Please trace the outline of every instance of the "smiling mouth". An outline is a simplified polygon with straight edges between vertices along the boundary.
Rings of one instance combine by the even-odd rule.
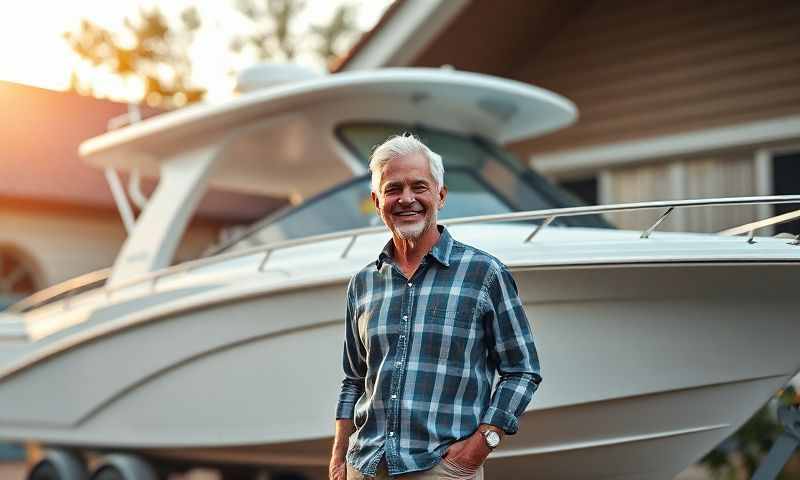
[[[407,217],[411,217],[416,215],[420,215],[424,212],[420,211],[408,211],[404,212],[397,212],[393,214],[396,216]]]

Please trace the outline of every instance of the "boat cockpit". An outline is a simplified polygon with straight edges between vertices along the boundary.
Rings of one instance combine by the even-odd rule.
[[[378,123],[352,123],[336,128],[336,136],[366,170],[372,149],[392,135],[407,132],[417,135],[434,151],[442,156],[445,169],[445,182],[448,188],[448,201],[438,218],[443,219],[536,210],[580,206],[582,202],[568,192],[557,187],[530,169],[525,168],[507,151],[487,140],[426,127]],[[298,205],[286,208],[255,223],[241,234],[213,250],[213,254],[309,236],[379,225],[380,221],[376,214],[371,198],[370,174],[366,173],[323,192]],[[599,228],[611,228],[610,224],[599,216],[580,216],[559,218],[560,225]]]
[[[489,140],[423,126],[363,122],[343,125],[336,129],[336,137],[357,160],[366,171],[372,149],[393,134],[408,132],[415,134],[443,158],[448,196],[446,207],[438,214],[440,219],[579,206],[583,203],[570,193],[556,186],[532,170],[523,167],[512,154]],[[296,205],[290,206],[273,213],[245,228],[231,239],[210,249],[206,257],[287,240],[378,225],[380,221],[370,198],[371,178],[369,173],[364,173],[318,194]],[[30,298],[18,303],[12,310],[25,311],[57,301],[61,298],[103,286],[110,271],[105,270],[88,275],[86,282],[70,281],[71,285],[57,285],[51,294],[34,301]],[[558,218],[553,225],[596,228],[613,228],[602,216],[595,215]]]

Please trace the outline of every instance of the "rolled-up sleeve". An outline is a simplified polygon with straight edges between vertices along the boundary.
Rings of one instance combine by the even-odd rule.
[[[504,430],[509,435],[517,432],[519,419],[530,402],[542,379],[539,361],[530,324],[524,312],[515,281],[506,267],[501,264],[492,270],[481,294],[481,303],[484,313],[484,321],[491,338],[489,355],[491,360],[495,365],[500,379],[493,392],[490,405],[484,413],[481,422],[494,425]]]
[[[351,280],[347,290],[347,302],[345,318],[345,335],[343,351],[343,365],[344,375],[339,396],[336,412],[336,419],[352,419],[354,415],[355,404],[364,392],[364,381],[366,374],[366,353],[358,333],[355,300],[355,281]]]

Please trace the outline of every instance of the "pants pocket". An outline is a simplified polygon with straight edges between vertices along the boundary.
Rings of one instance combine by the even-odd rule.
[[[441,472],[444,474],[442,478],[446,479],[461,480],[480,480],[483,478],[482,473],[482,465],[476,469],[473,469],[451,461],[444,459],[439,464]]]
[[[347,480],[363,480],[368,477],[366,477],[348,463],[346,465],[346,472],[347,470],[346,476]]]

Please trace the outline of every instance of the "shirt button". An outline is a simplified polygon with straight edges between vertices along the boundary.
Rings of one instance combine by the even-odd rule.
[[[393,395],[395,394],[391,395],[392,400],[393,399],[396,399],[397,397],[397,395]]]
[[[402,365],[401,362],[397,361],[399,362],[396,362],[395,366],[398,367],[400,367]]]
[[[404,335],[399,335],[401,336],[398,338],[403,339],[406,337]]]
[[[408,316],[407,315],[403,315],[403,320],[408,320]]]
[[[389,436],[392,437],[394,436],[394,432],[389,432]]]
[[[406,285],[408,285],[408,287],[413,287],[413,283],[410,282]]]

